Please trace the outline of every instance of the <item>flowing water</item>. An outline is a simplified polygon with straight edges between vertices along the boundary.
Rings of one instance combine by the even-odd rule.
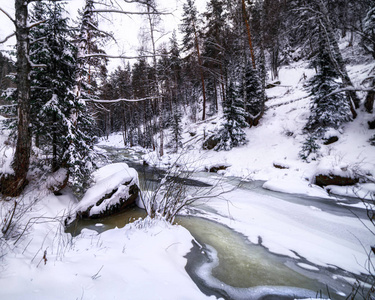
[[[194,281],[203,292],[209,295],[213,295],[227,299],[300,299],[320,296],[333,299],[345,299],[341,293],[337,294],[335,290],[343,291],[347,294],[352,289],[348,283],[336,280],[332,270],[321,268],[317,269],[306,260],[305,265],[311,268],[301,268],[294,259],[288,257],[276,255],[271,253],[261,245],[261,239],[258,244],[251,244],[246,237],[221,224],[200,217],[188,216],[177,216],[176,222],[189,230],[195,240],[190,253],[187,256],[187,263],[186,270]],[[120,228],[133,221],[146,215],[144,211],[138,208],[134,208],[130,211],[103,219],[91,220],[81,220],[72,224],[67,230],[74,235],[78,234],[84,227],[101,232],[116,227]],[[163,174],[141,164],[137,158],[139,154],[132,152],[108,149],[112,161],[125,161],[131,166],[136,168],[141,176],[140,181],[157,183]],[[252,190],[259,188],[261,193],[269,193],[260,189],[256,182],[244,187]],[[207,186],[208,185],[198,180],[193,180],[187,184]]]

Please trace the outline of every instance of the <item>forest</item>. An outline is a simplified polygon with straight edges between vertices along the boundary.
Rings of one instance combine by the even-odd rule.
[[[131,299],[153,299],[156,292],[166,299],[266,299],[275,295],[286,299],[374,299],[375,131],[375,1],[369,0],[204,0],[179,0],[168,10],[162,0],[82,0],[82,7],[73,13],[71,1],[49,0],[14,0],[14,8],[0,4],[0,16],[12,25],[0,39],[0,260],[6,262],[0,269],[0,295],[22,299],[33,290],[37,299],[52,299],[61,276],[74,285],[67,293],[70,298],[93,299],[103,290],[115,299],[127,288]],[[120,43],[113,31],[122,30],[116,22],[119,18],[139,24],[138,43],[115,56],[109,48]],[[245,277],[253,278],[242,265],[256,264],[234,247],[245,247],[249,253],[261,252],[256,269],[275,264],[275,269],[266,269],[265,281],[238,283]],[[238,255],[238,275],[234,283],[220,277],[219,264],[225,264],[228,249]],[[121,215],[116,209],[123,206],[126,197],[132,198],[131,215]],[[167,17],[179,15],[176,28],[164,23]],[[79,228],[78,232],[69,231],[72,223]],[[117,221],[104,218],[109,211]],[[132,224],[122,223],[124,219],[133,220]],[[311,280],[305,285],[303,275]]]
[[[171,128],[174,137],[167,145],[177,151],[181,145],[181,115],[188,115],[192,122],[207,119],[221,111],[226,121],[216,136],[215,150],[226,150],[247,143],[242,129],[257,125],[264,114],[267,84],[277,84],[279,67],[295,61],[308,60],[317,73],[308,86],[314,98],[311,115],[305,126],[307,137],[300,155],[305,160],[317,149],[316,140],[324,138],[324,133],[330,128],[337,129],[354,118],[362,102],[356,91],[367,91],[363,105],[370,114],[373,109],[373,74],[365,79],[361,87],[354,87],[346,70],[346,65],[339,48],[338,39],[345,36],[360,36],[363,50],[375,59],[374,6],[372,1],[301,1],[208,1],[205,12],[199,14],[193,0],[184,2],[181,24],[173,33],[168,43],[157,44],[158,26],[163,16],[154,0],[139,1],[139,10],[145,25],[142,43],[139,47],[139,56],[136,60],[125,62],[110,74],[107,69],[108,58],[103,47],[112,34],[99,29],[99,14],[116,13],[114,8],[94,7],[106,4],[87,0],[73,28],[62,1],[28,1],[32,4],[16,3],[16,34],[18,42],[15,64],[2,54],[2,88],[5,113],[15,116],[16,108],[24,112],[17,118],[10,118],[8,126],[13,129],[13,137],[19,136],[13,165],[15,176],[2,176],[3,188],[11,181],[14,185],[9,193],[19,193],[25,184],[24,177],[29,167],[31,144],[35,145],[47,159],[43,166],[53,172],[60,168],[68,168],[73,186],[88,174],[95,137],[121,131],[126,145],[156,149],[162,157],[165,147],[163,132]],[[26,20],[34,25],[25,27]],[[17,89],[9,76],[17,82]],[[176,36],[181,36],[181,44]]]

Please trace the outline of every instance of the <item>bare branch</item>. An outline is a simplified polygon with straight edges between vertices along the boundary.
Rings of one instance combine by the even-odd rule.
[[[141,12],[131,11],[127,11],[112,9],[95,9],[91,11],[93,12],[102,13],[117,13],[129,15],[150,15],[148,14],[157,15],[169,15],[173,13],[165,12]]]
[[[337,89],[323,97],[320,99],[324,99],[338,93],[346,92],[351,91],[368,92],[375,92],[375,88],[358,88],[351,86],[348,87],[339,89]]]
[[[40,21],[30,24],[29,25],[27,28],[30,29],[41,24],[45,23],[47,20],[43,20],[41,21]]]
[[[91,54],[86,54],[82,56],[78,57],[80,58],[84,58],[99,57],[118,59],[126,59],[130,60],[133,59],[150,58],[154,57],[153,55],[149,55],[133,56],[126,56],[120,55],[118,56],[108,55],[104,53],[93,53]],[[168,55],[162,54],[156,55],[158,56],[166,56]]]
[[[104,103],[111,104],[109,103],[127,102],[137,102],[149,100],[155,100],[158,98],[156,97],[144,97],[146,98],[134,99],[126,99],[124,98],[112,100],[97,99],[81,99],[84,101],[89,102],[100,103]]]
[[[0,40],[0,44],[7,42],[7,40],[14,36],[15,36],[15,32],[11,34],[6,37],[5,38],[4,40]]]
[[[15,20],[9,15],[11,14],[8,14],[5,10],[0,7],[0,11],[4,13],[13,23],[14,24],[15,24]]]

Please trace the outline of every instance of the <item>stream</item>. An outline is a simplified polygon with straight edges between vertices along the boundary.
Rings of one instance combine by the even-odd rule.
[[[353,287],[347,282],[336,277],[349,277],[353,275],[336,268],[316,267],[308,261],[270,253],[263,245],[260,236],[258,244],[251,243],[247,237],[218,222],[204,218],[204,214],[194,213],[195,209],[191,208],[189,216],[177,216],[175,222],[188,229],[194,238],[192,250],[186,255],[187,261],[186,270],[203,293],[226,299],[258,299],[267,300],[278,299],[285,300],[289,299],[318,298],[345,299],[344,294],[349,294]],[[93,220],[82,220],[73,223],[67,231],[77,236],[83,228],[95,230],[99,233],[112,228],[123,227],[128,223],[146,215],[144,209],[134,208],[129,211],[103,219]],[[103,148],[107,151],[108,158],[112,162],[125,162],[139,172],[141,185],[147,183],[148,187],[157,184],[163,174],[162,170],[155,172],[154,168],[142,165],[140,157],[143,153],[124,149]],[[331,204],[323,199],[310,197],[307,199],[298,195],[291,195],[269,191],[262,189],[262,182],[256,181],[243,184],[240,189],[254,191],[260,194],[268,195],[302,205],[313,206],[325,211],[332,211],[339,210],[340,206]],[[202,173],[189,180],[186,185],[205,187],[209,186],[205,178],[218,175],[214,174]],[[200,212],[207,210],[212,214],[216,212],[207,206],[198,208]],[[365,211],[355,208],[356,213],[364,216]],[[341,200],[346,203],[350,203],[356,200],[348,198]],[[341,209],[340,213],[352,213]],[[234,185],[236,179],[229,181]],[[301,268],[301,262],[305,267]]]

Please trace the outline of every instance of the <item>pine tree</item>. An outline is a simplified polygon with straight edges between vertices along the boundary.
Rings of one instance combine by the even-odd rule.
[[[329,55],[330,65],[334,68],[341,79],[344,87],[354,87],[346,69],[346,64],[342,56],[335,30],[334,23],[331,19],[331,15],[328,7],[335,1],[313,0],[308,1],[300,0],[291,0],[294,10],[298,12],[298,21],[299,34],[298,38],[300,42],[305,41],[307,36],[310,40],[309,43],[310,47],[309,52],[321,51],[313,47],[324,41],[326,50]],[[360,101],[355,91],[350,89],[346,91],[348,104],[349,104],[353,118],[357,116],[355,109],[359,107]],[[300,26],[301,21],[304,26]]]
[[[345,95],[341,93],[331,93],[340,88],[340,83],[338,82],[339,76],[332,65],[323,40],[321,41],[319,51],[314,62],[317,67],[317,74],[309,81],[308,86],[312,99],[311,114],[305,127],[305,131],[309,134],[309,138],[305,143],[303,147],[301,157],[305,159],[312,153],[316,152],[318,148],[315,141],[324,137],[327,130],[331,128],[337,130],[341,129],[344,124],[351,120],[351,112]]]
[[[203,67],[202,64],[200,45],[199,41],[198,20],[198,12],[195,5],[194,0],[188,0],[183,6],[183,15],[181,27],[181,31],[183,34],[183,50],[187,51],[190,56],[194,54],[196,55],[197,59],[200,77],[201,81],[203,101],[202,106],[202,120],[205,120],[206,116],[206,92]]]
[[[364,20],[364,26],[362,38],[362,44],[365,50],[372,55],[373,59],[375,59],[375,5],[374,1],[372,1]],[[364,105],[367,112],[372,114],[374,105],[375,97],[375,91],[369,91],[366,96]],[[372,78],[369,78],[368,80],[370,84],[369,85],[374,88],[375,86],[375,70],[373,67],[372,72]]]
[[[172,137],[171,139],[170,146],[172,147],[173,151],[177,153],[180,148],[182,148],[182,126],[181,122],[182,116],[178,108],[174,109],[174,112],[171,117],[170,124],[170,128]]]
[[[207,80],[207,101],[211,106],[210,114],[217,113],[218,109],[218,94],[217,90],[220,82],[224,93],[224,78],[223,74],[224,68],[223,63],[225,52],[225,48],[226,16],[224,10],[224,3],[220,0],[210,0],[207,4],[207,10],[204,14],[206,21],[204,40],[204,49],[203,53],[204,61],[204,66],[209,70],[209,74],[206,76]]]
[[[260,118],[264,112],[265,94],[261,80],[256,69],[254,69],[250,63],[247,63],[245,67],[244,78],[244,85],[242,88],[242,92],[245,99],[246,120],[250,127],[254,125],[255,127],[258,123]]]
[[[49,158],[50,171],[55,171],[60,168],[66,168],[70,176],[70,183],[74,186],[81,187],[86,178],[91,171],[92,161],[93,138],[90,133],[93,123],[84,101],[78,99],[73,92],[76,75],[76,49],[71,42],[71,30],[68,25],[68,19],[63,17],[64,11],[63,5],[57,2],[47,3],[37,0],[33,15],[33,21],[45,21],[32,29],[30,33],[34,41],[30,48],[30,57],[33,63],[43,67],[35,70],[32,74],[31,112],[32,116],[32,129],[38,147],[42,149],[45,155]]]
[[[243,102],[237,91],[238,89],[232,81],[228,85],[226,93],[226,100],[224,104],[224,126],[218,133],[219,142],[214,149],[218,151],[223,150],[229,151],[234,147],[246,144],[247,142],[246,135],[242,128],[247,126],[245,118],[245,112],[243,106]]]
[[[105,56],[105,52],[102,48],[106,39],[109,36],[99,29],[99,24],[97,16],[94,12],[94,0],[86,0],[84,9],[80,14],[80,25],[78,35],[76,38],[76,42],[78,50],[77,55],[77,79],[76,94],[79,98],[88,99],[97,99],[100,92],[98,88],[99,84],[107,75],[107,64],[108,60]]]

